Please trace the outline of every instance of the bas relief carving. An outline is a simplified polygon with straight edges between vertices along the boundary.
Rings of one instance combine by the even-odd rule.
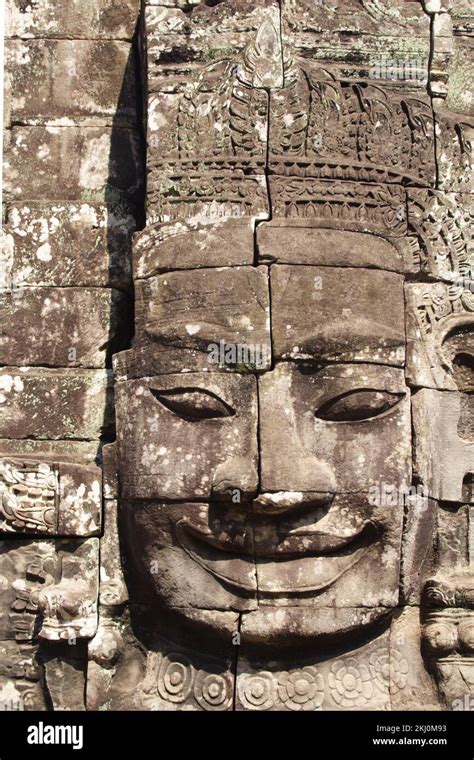
[[[142,46],[148,62],[147,222],[134,239],[135,335],[130,348],[115,354],[113,362],[116,441],[103,447],[101,466],[64,461],[54,448],[41,457],[10,452],[0,463],[0,529],[30,539],[5,543],[3,576],[10,586],[4,643],[14,648],[18,688],[29,678],[40,696],[43,677],[54,705],[68,699],[58,692],[57,677],[89,658],[74,671],[87,686],[87,710],[259,710],[450,709],[474,691],[474,594],[472,512],[474,504],[474,301],[470,245],[469,120],[436,106],[424,83],[372,79],[315,48],[325,27],[338,39],[336,15],[303,2],[263,2],[251,12],[235,0],[209,8],[194,2],[192,12],[149,6],[142,20]],[[430,18],[418,2],[405,3],[401,16],[385,3],[355,2],[360,45],[375,23],[415,32],[423,49]],[[42,675],[24,675],[20,667],[24,647],[49,647]],[[195,30],[221,22],[224,38],[209,63]],[[180,35],[187,34],[192,55],[180,54]]]

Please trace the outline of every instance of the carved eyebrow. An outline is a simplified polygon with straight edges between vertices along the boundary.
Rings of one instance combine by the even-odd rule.
[[[310,359],[304,360],[294,359],[294,364],[300,374],[304,376],[312,376],[318,384],[325,383],[323,398],[327,401],[337,396],[351,393],[372,391],[376,393],[386,393],[405,396],[407,392],[406,380],[403,368],[385,364],[377,364],[367,360],[361,361],[315,361]],[[334,382],[339,390],[339,392],[334,393]]]
[[[396,329],[386,327],[374,320],[358,318],[354,323],[348,325],[346,321],[335,320],[323,330],[309,330],[304,333],[296,334],[293,339],[295,346],[298,346],[298,354],[304,354],[316,360],[324,361],[327,354],[327,344],[331,345],[332,340],[335,336],[337,344],[342,330],[349,339],[354,339],[354,346],[349,346],[343,350],[339,350],[339,356],[356,353],[364,349],[368,352],[374,352],[380,350],[396,349],[406,346],[403,337]],[[292,349],[283,351],[283,356],[291,356]]]

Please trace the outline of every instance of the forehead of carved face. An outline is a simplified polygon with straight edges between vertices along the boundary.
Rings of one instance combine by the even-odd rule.
[[[345,266],[282,263],[177,271],[155,275],[138,285],[137,340],[127,359],[126,379],[117,381],[118,446],[123,514],[122,529],[133,571],[130,581],[136,601],[157,601],[194,619],[199,610],[255,611],[269,631],[289,630],[287,615],[300,615],[292,634],[310,636],[365,624],[398,604],[400,553],[404,500],[412,482],[410,395],[405,379],[405,329],[404,276],[399,272],[351,265],[348,248]],[[384,487],[392,496],[384,500]],[[306,614],[317,607],[318,615]]]

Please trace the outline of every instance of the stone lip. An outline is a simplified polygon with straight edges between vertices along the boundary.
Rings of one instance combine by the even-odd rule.
[[[233,538],[217,536],[209,529],[204,529],[185,517],[176,524],[176,535],[179,543],[185,552],[206,570],[222,581],[245,590],[249,590],[245,580],[246,574],[242,573],[242,565],[256,564],[257,574],[263,581],[258,590],[265,596],[284,594],[296,595],[325,590],[359,561],[375,542],[379,533],[373,522],[366,520],[350,532],[319,529],[312,525],[290,531],[283,550],[279,552],[276,547],[265,547],[253,546],[253,541],[245,533]],[[272,572],[275,563],[284,564],[288,567],[289,573],[277,578]]]

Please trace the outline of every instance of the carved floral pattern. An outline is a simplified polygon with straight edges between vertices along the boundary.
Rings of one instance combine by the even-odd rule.
[[[374,683],[382,693],[396,693],[405,687],[407,681],[408,667],[407,661],[397,649],[392,647],[392,649],[384,648],[379,649],[372,653],[369,658],[369,665]]]
[[[232,689],[232,680],[230,674],[226,673],[210,673],[202,670],[197,673],[194,689],[194,695],[196,700],[202,708],[209,711],[216,710],[226,710],[231,706],[233,690]]]
[[[203,664],[199,667],[183,652],[171,651],[165,654],[154,652],[148,652],[146,674],[140,688],[145,697],[145,703],[153,705],[153,697],[158,696],[165,701],[176,705],[193,704],[207,711],[222,711],[227,710],[232,706],[233,690],[233,679],[231,673],[216,667],[216,663]]]
[[[188,658],[182,653],[170,653],[163,657],[159,670],[157,686],[159,693],[164,700],[176,703],[184,702],[191,691],[194,676],[192,664]]]
[[[369,668],[364,663],[359,663],[353,657],[344,661],[340,660],[333,663],[328,678],[328,684],[332,698],[339,707],[344,708],[354,708],[367,706],[373,694],[373,684]]]
[[[277,683],[273,674],[267,671],[262,671],[256,674],[242,674],[238,680],[238,687],[240,699],[245,708],[252,710],[268,710],[273,707],[277,698]]]
[[[320,708],[322,704],[324,696],[324,681],[322,676],[314,666],[308,666],[290,673],[283,673],[280,677],[278,684],[278,691],[281,701],[291,710],[315,710]]]

